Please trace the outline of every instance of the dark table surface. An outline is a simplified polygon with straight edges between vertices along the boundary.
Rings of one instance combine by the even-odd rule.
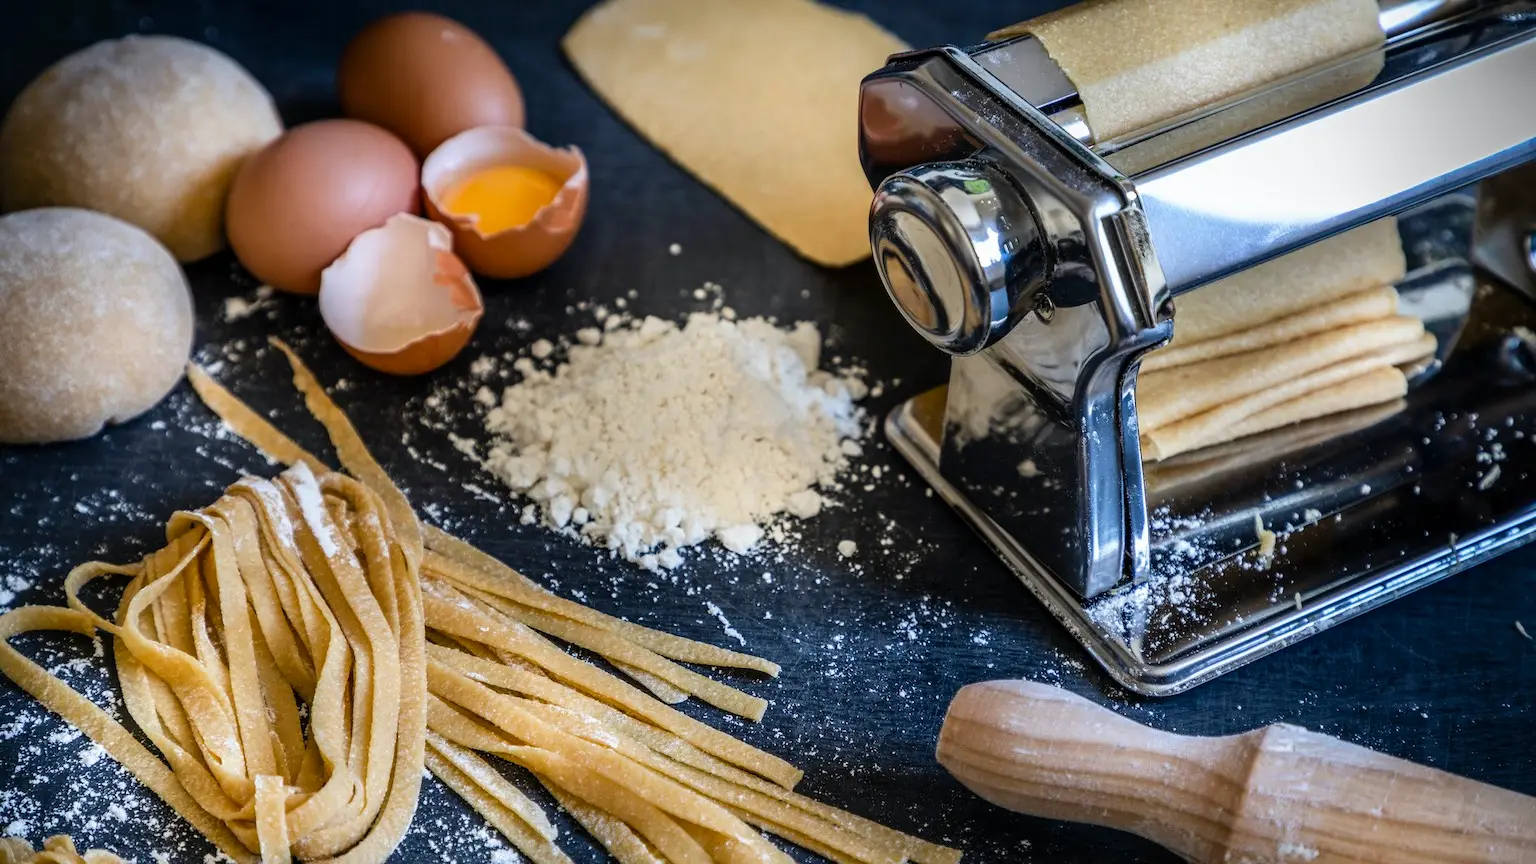
[[[472,361],[522,351],[539,335],[570,334],[592,320],[577,304],[634,294],[630,310],[670,317],[709,306],[691,292],[711,280],[740,314],[819,321],[841,361],[862,363],[884,389],[866,402],[872,418],[946,376],[945,362],[901,323],[868,264],[835,271],[808,265],[660,154],[614,116],[575,76],[556,45],[584,3],[433,3],[477,30],[499,49],[524,87],[531,132],[553,144],[578,144],[591,160],[592,200],[586,223],[571,252],[547,272],[515,284],[484,283],[488,312],[471,349],[439,373],[416,380],[386,379],[355,364],[325,336],[312,301],[283,296],[244,318],[225,320],[225,298],[251,298],[254,286],[224,254],[189,268],[198,307],[197,354],[239,393],[312,448],[324,441],[292,392],[282,360],[260,346],[269,333],[290,339],[335,392],[387,468],[431,518],[570,596],[649,625],[735,647],[720,614],[754,652],[784,663],[778,681],[736,680],[773,703],[762,725],[750,727],[690,703],[686,709],[804,767],[804,791],[926,837],[959,845],[973,861],[1168,861],[1171,857],[1139,839],[1098,828],[1038,820],[999,811],[961,789],[932,759],[935,737],[949,699],[964,683],[1016,676],[1057,683],[1141,721],[1187,734],[1227,734],[1282,720],[1529,794],[1536,793],[1536,645],[1515,631],[1517,619],[1536,631],[1536,548],[1510,554],[1175,698],[1143,701],[1117,689],[969,531],[874,434],[841,506],[805,524],[792,547],[747,561],[696,549],[685,569],[667,579],[646,574],[517,520],[519,504],[448,442],[447,431],[485,438],[472,391],[506,378],[476,379]],[[124,562],[154,548],[171,511],[208,504],[241,471],[272,471],[250,448],[226,436],[184,386],[144,417],[86,442],[0,450],[0,607],[62,602],[61,577],[73,563],[97,557]],[[96,40],[133,32],[171,33],[206,41],[234,56],[271,89],[290,123],[333,114],[333,65],[349,36],[393,3],[7,3],[0,39],[0,105],[57,58]],[[208,846],[114,764],[8,682],[0,684],[0,833],[21,832],[35,843],[57,831],[146,860],[202,860]],[[849,1],[912,44],[964,43],[1048,4]],[[512,860],[464,804],[433,780],[397,860]],[[26,639],[21,646],[115,711],[110,678],[82,638]],[[603,860],[579,830],[563,824],[563,846],[580,862]],[[835,552],[842,538],[864,550],[851,560]]]

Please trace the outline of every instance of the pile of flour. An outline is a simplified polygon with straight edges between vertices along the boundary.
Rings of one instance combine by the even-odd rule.
[[[854,403],[866,390],[860,380],[819,371],[821,335],[812,323],[781,329],[762,319],[732,321],[712,313],[691,315],[683,326],[651,317],[584,331],[565,362],[552,373],[522,365],[525,379],[508,389],[486,420],[495,440],[485,461],[490,472],[533,501],[524,515],[613,551],[648,569],[677,567],[682,560],[677,550],[714,537],[732,552],[749,552],[764,536],[763,524],[783,512],[807,519],[820,511],[823,500],[816,487],[833,483],[862,429],[862,413]]]

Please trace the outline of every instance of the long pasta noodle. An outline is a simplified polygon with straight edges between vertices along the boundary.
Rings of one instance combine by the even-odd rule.
[[[88,561],[65,576],[66,608],[29,606],[0,615],[0,671],[98,743],[225,854],[237,862],[383,862],[397,846],[414,814],[425,766],[535,864],[571,864],[544,809],[509,781],[489,756],[531,772],[558,804],[622,864],[787,864],[792,860],[763,837],[764,830],[839,862],[953,864],[959,855],[792,792],[800,770],[670,707],[690,697],[757,721],[768,703],[687,667],[698,664],[778,675],[779,667],[768,660],[641,627],[561,598],[496,559],[420,519],[353,427],[291,347],[272,340],[291,365],[295,384],[352,477],[335,472],[196,366],[187,371],[196,393],[236,432],[287,468],[274,479],[243,477],[207,508],[172,515],[163,547],[126,566]],[[39,630],[110,634],[126,712],[153,747],[145,747],[126,727],[12,647],[10,637]],[[67,837],[54,837],[37,853],[20,841],[0,843],[0,864],[16,861],[115,862],[102,849],[79,854]],[[103,578],[127,579],[114,615],[99,615],[80,598],[86,585]],[[558,642],[592,651],[638,686],[565,651]]]

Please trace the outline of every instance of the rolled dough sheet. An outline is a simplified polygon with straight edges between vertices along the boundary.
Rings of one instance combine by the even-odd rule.
[[[857,159],[858,82],[907,46],[863,16],[804,0],[607,0],[585,13],[566,36],[562,46],[580,75],[614,110],[663,151],[805,257],[827,266],[845,266],[869,256],[868,213],[872,192]]]
[[[1298,312],[1292,315],[1247,329],[1193,343],[1173,344],[1148,354],[1142,361],[1141,371],[1148,372],[1252,351],[1350,325],[1393,316],[1397,311],[1398,295],[1395,288],[1384,286],[1360,292]]]
[[[1322,416],[1222,443],[1205,446],[1195,452],[1186,452],[1162,462],[1148,463],[1146,471],[1148,497],[1165,497],[1177,490],[1261,465],[1273,464],[1277,460],[1327,441],[1370,427],[1400,412],[1407,403],[1399,399],[1342,412]]]
[[[1369,288],[1396,283],[1406,274],[1406,263],[1395,218],[1388,217],[1331,237],[1192,291],[1175,299],[1175,334],[1168,347],[1182,346],[1257,327]]]
[[[1406,392],[1406,378],[1397,365],[1412,362],[1434,351],[1436,342],[1432,334],[1422,333],[1417,338],[1384,346],[1305,373],[1164,426],[1141,430],[1142,456],[1149,461],[1162,460],[1178,454],[1323,416],[1401,398]]]
[[[1238,423],[1223,424],[1192,421],[1160,430],[1142,441],[1144,458],[1156,460],[1320,417],[1399,399],[1406,393],[1406,377],[1396,366],[1378,366],[1366,371],[1253,414]]]
[[[1282,398],[1275,395],[1295,386],[1311,374],[1347,360],[1420,340],[1424,333],[1423,323],[1414,317],[1396,316],[1317,334],[1263,350],[1140,374],[1137,386],[1138,417],[1143,433],[1243,400],[1265,400],[1245,412],[1242,416],[1307,391],[1294,389]]]
[[[1032,33],[1078,89],[1094,139],[1102,143],[1235,96],[1265,84],[1383,42],[1377,0],[1091,0],[991,34],[992,39]]]

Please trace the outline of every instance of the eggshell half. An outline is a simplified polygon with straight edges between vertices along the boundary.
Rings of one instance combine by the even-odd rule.
[[[465,131],[444,142],[423,162],[422,181],[429,216],[453,229],[455,249],[477,274],[495,278],[519,278],[542,270],[561,256],[573,241],[585,215],[589,187],[586,161],[577,147],[555,148],[544,144],[517,127],[487,126]],[[475,219],[446,212],[441,203],[442,196],[462,179],[475,172],[500,165],[519,165],[539,169],[562,181],[562,187],[552,202],[539,210],[528,224],[488,235],[479,232]]]
[[[402,214],[391,217],[383,226],[362,232],[333,264],[322,272],[318,302],[323,321],[346,351],[370,368],[397,375],[423,374],[447,363],[466,346],[484,311],[481,295],[462,261],[452,251],[452,236],[444,226],[412,215]]]

